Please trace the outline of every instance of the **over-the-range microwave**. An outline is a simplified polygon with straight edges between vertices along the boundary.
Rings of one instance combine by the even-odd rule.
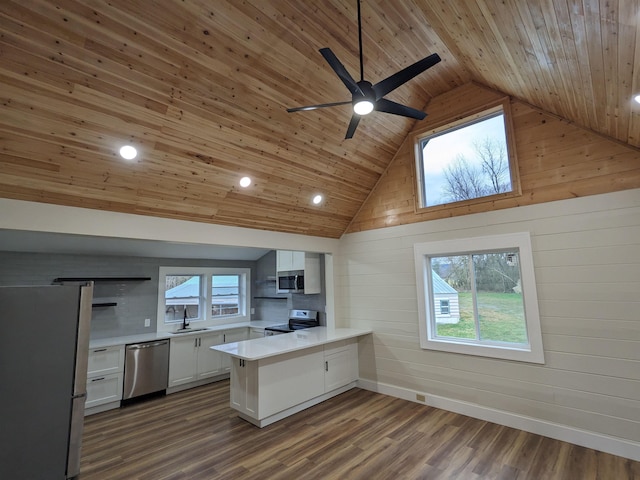
[[[304,270],[299,270],[297,271],[282,271],[277,273],[277,293],[304,293]]]

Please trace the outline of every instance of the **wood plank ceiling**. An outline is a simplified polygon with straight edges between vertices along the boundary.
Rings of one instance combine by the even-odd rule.
[[[329,46],[357,80],[359,76],[356,0],[184,0],[113,0],[109,2],[82,0],[3,0],[0,4],[0,197],[337,238],[344,232],[415,122],[378,112],[363,119],[353,139],[343,140],[351,114],[349,106],[287,114],[286,107],[347,100],[351,96],[317,51]],[[640,116],[630,97],[640,92],[638,16],[640,0],[554,0],[536,1],[362,0],[365,79],[376,82],[436,51],[443,61],[387,97],[427,112],[430,99],[473,80],[636,148],[640,146]],[[135,161],[120,160],[116,149],[129,142],[141,150]],[[254,180],[248,189],[239,188],[237,181],[246,174]],[[318,192],[326,197],[320,206],[312,206],[309,199]]]

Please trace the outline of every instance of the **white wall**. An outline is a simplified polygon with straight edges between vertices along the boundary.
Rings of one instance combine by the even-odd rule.
[[[426,394],[427,403],[640,460],[640,189],[622,192],[344,235],[335,258],[336,282],[336,315],[338,325],[371,328],[375,333],[361,345],[360,370],[362,386],[416,401],[416,393]],[[531,231],[546,364],[539,365],[423,350],[419,347],[416,281],[413,253],[413,243],[521,231]]]
[[[338,246],[338,240],[334,239],[244,228],[112,212],[0,198],[0,228],[5,229],[72,234],[169,242],[190,243],[196,245],[226,245],[275,249],[303,250],[311,252],[330,253]]]

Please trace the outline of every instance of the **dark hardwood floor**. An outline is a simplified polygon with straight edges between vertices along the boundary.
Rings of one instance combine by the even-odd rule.
[[[238,418],[229,405],[229,382],[224,381],[87,417],[85,421],[80,480],[125,479],[155,480],[168,479],[387,479],[528,479],[613,480],[640,479],[640,463],[559,441],[437,409],[359,389],[355,389],[265,428],[260,429]]]

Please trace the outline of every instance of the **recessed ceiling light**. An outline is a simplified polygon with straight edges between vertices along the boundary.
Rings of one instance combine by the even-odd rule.
[[[137,151],[133,146],[127,145],[122,147],[121,147],[119,151],[120,155],[125,159],[130,160],[134,159],[137,155]]]
[[[252,182],[251,178],[244,176],[246,177],[241,178],[240,183],[239,181],[240,186],[244,188],[248,187],[251,183]]]
[[[323,196],[319,194],[318,194],[314,196],[312,200],[313,204],[317,205],[321,203],[323,199]]]
[[[640,103],[640,94],[639,94],[635,96],[634,95],[634,100],[638,103]]]

